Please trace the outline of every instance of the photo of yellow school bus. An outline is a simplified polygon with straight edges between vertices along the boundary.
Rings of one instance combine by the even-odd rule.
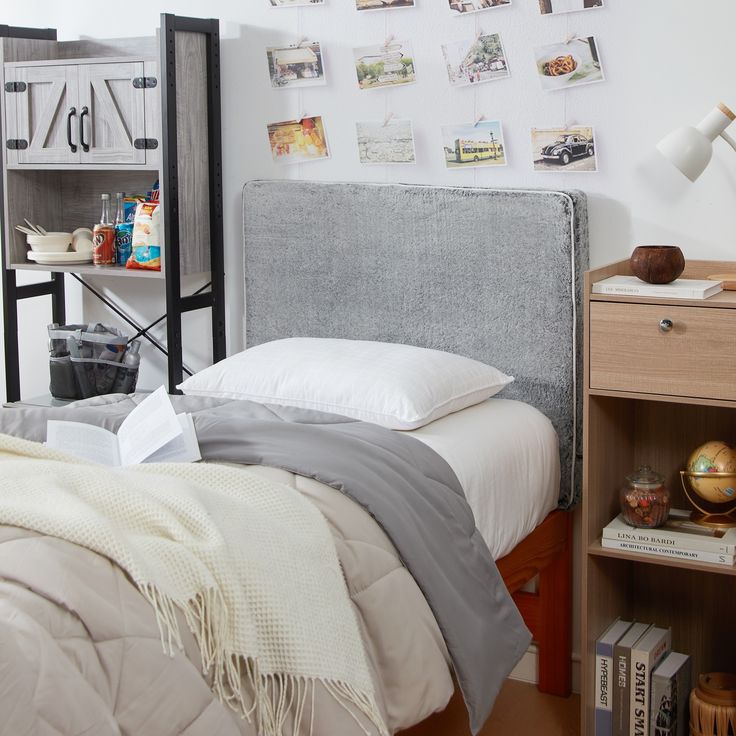
[[[456,139],[454,150],[455,163],[477,162],[488,159],[502,159],[504,155],[503,150],[503,146],[499,141],[493,140],[474,140]]]
[[[481,120],[475,123],[456,124],[442,127],[442,133],[445,164],[447,168],[461,168],[499,166],[506,166],[504,138],[500,121],[489,121]]]

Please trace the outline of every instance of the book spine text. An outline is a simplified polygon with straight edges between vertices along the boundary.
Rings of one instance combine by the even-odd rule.
[[[600,541],[603,547],[613,549],[682,559],[695,561],[708,562],[728,566],[734,566],[736,556],[698,550],[689,550],[614,539],[604,538]]]

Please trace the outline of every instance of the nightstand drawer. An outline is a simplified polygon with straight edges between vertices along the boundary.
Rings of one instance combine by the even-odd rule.
[[[589,331],[590,349],[590,388],[717,399],[736,400],[736,310],[698,307],[647,305],[627,303],[591,302]]]

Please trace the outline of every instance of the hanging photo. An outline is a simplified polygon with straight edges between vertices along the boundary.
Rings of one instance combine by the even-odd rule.
[[[415,164],[415,151],[412,122],[409,120],[392,118],[385,122],[379,121],[356,122],[356,128],[360,163],[365,164]]]
[[[505,152],[501,121],[481,121],[476,124],[471,123],[455,125],[443,126],[442,131],[444,155],[446,167],[450,169],[505,166],[507,162]]]
[[[300,6],[321,5],[325,4],[325,0],[269,0],[272,7],[289,7]]]
[[[415,0],[355,0],[356,8],[359,11],[386,10],[400,8],[415,7]]]
[[[540,13],[544,15],[549,14],[559,14],[599,8],[603,7],[605,0],[539,0]]]
[[[278,163],[298,163],[329,158],[330,156],[322,116],[304,118],[300,120],[285,121],[268,125],[268,134],[273,160]]]
[[[535,171],[564,173],[591,172],[597,172],[597,156],[593,128],[589,126],[576,126],[565,128],[532,128],[531,135],[533,158],[533,167]]]
[[[510,73],[505,52],[499,34],[480,35],[477,39],[469,39],[443,45],[442,49],[449,81],[452,86],[465,86],[509,77]]]
[[[486,10],[507,6],[511,4],[511,0],[448,0],[450,10],[457,14],[471,13]]]
[[[353,51],[359,88],[363,90],[403,85],[415,82],[416,78],[411,43],[406,41],[391,40],[386,44],[357,48]]]
[[[271,83],[274,88],[281,89],[299,87],[324,85],[326,81],[325,77],[320,42],[306,42],[295,46],[267,48],[267,56]]]
[[[574,38],[568,43],[562,43],[538,47],[534,49],[537,72],[544,90],[551,91],[604,81],[605,77],[594,36],[580,38]]]

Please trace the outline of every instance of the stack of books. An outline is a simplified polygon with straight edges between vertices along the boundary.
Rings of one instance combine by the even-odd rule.
[[[639,553],[732,566],[736,563],[736,528],[724,530],[712,529],[689,521],[690,514],[687,510],[672,509],[664,526],[653,529],[631,527],[620,514],[603,529],[601,543],[603,547]]]
[[[686,708],[690,690],[690,658],[686,655],[671,651],[671,630],[647,624],[616,619],[596,641],[595,693],[595,736],[687,736],[689,729]]]

